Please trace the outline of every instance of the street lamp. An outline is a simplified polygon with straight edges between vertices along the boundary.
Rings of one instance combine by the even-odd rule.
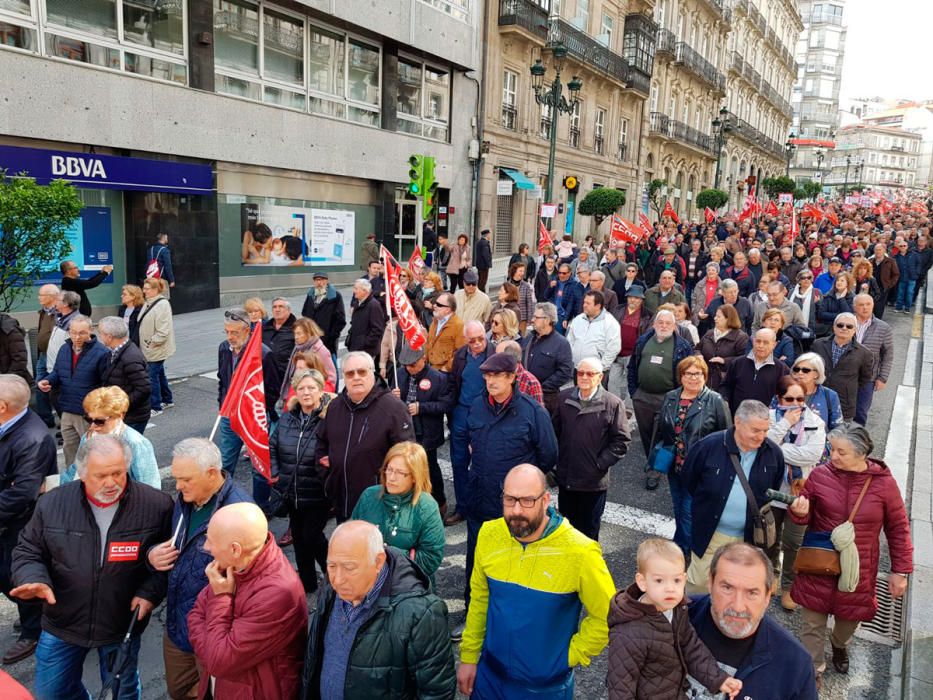
[[[859,191],[861,190],[861,173],[863,162],[861,159],[855,164],[855,177],[857,184],[856,186]]]
[[[550,115],[549,136],[550,142],[545,202],[551,203],[554,175],[557,133],[557,118],[560,113],[571,114],[579,102],[579,93],[582,88],[582,81],[575,75],[567,84],[570,97],[569,102],[563,94],[563,86],[561,82],[561,70],[568,51],[564,45],[558,42],[549,46],[556,75],[549,85],[545,83],[546,68],[540,58],[536,59],[530,70],[535,98],[538,104],[548,106]]]
[[[791,132],[784,146],[786,157],[786,176],[789,177],[790,173],[791,162],[793,154],[797,147],[792,140],[796,138],[795,133]]]
[[[845,159],[846,163],[846,166],[844,182],[842,196],[845,197],[846,195],[848,184],[848,179],[849,169],[851,162],[851,154],[847,155]]]
[[[716,155],[715,188],[719,189],[721,166],[722,152],[726,143],[727,135],[732,131],[734,127],[730,119],[729,111],[724,105],[719,111],[719,118],[712,120],[713,134],[716,146]]]
[[[822,163],[825,157],[825,149],[818,149],[815,151],[815,155],[817,162],[818,174],[821,187],[822,187],[824,178],[822,168]]]

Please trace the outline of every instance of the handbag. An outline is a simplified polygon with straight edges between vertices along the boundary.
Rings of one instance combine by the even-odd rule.
[[[832,531],[812,531],[808,530],[805,534],[794,564],[794,573],[821,576],[841,576],[841,565],[840,554],[833,545],[831,539]],[[862,488],[858,498],[846,522],[853,522],[855,516],[871,482],[873,476],[869,476]]]
[[[746,495],[749,507],[753,513],[753,544],[762,549],[767,550],[773,547],[777,541],[777,528],[770,502],[759,508],[746,476],[736,455],[730,452],[730,459]]]
[[[647,463],[650,470],[667,474],[674,462],[675,454],[671,448],[655,443],[658,427],[658,419],[655,419],[651,440],[652,447],[649,451]]]

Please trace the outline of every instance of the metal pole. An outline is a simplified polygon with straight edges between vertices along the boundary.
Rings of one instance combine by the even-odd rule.
[[[847,196],[846,195],[848,182],[849,166],[850,164],[847,158],[846,166],[844,182],[843,189],[843,197]]]
[[[557,137],[557,121],[559,113],[559,102],[561,90],[560,71],[558,70],[550,91],[546,99],[548,100],[550,117],[549,150],[547,185],[545,195],[545,203],[549,204],[553,204],[552,199]]]
[[[716,136],[717,154],[715,177],[715,188],[719,189],[720,184],[721,166],[722,152],[724,144],[722,134],[722,126]]]

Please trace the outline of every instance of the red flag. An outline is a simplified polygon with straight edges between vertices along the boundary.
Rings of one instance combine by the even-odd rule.
[[[837,214],[831,209],[827,209],[825,212],[825,216],[827,220],[835,226],[839,226],[839,219]]]
[[[420,278],[425,266],[425,264],[420,246],[416,246],[411,257],[408,262],[408,268],[416,280]]]
[[[262,364],[262,335],[261,330],[258,325],[250,337],[234,372],[226,397],[220,410],[220,415],[229,419],[231,428],[242,440],[255,470],[271,483],[272,479],[270,464],[269,437]]]
[[[715,213],[710,207],[706,207],[704,213],[706,222],[711,225],[715,219]]]
[[[640,239],[640,229],[631,222],[629,222],[616,215],[612,215],[611,224],[610,248],[617,248],[629,243],[637,243]]]
[[[819,223],[823,218],[823,212],[817,207],[809,203],[804,205],[801,215],[812,218]]]
[[[402,332],[408,344],[412,349],[417,350],[423,346],[427,339],[427,333],[419,322],[408,297],[399,281],[398,276],[401,268],[384,246],[381,249],[381,256],[384,260],[387,294],[393,311],[398,320],[399,328]]]
[[[642,212],[638,212],[640,227],[644,234],[644,237],[649,238],[653,235],[654,231],[649,218]]]
[[[775,217],[779,215],[779,211],[777,205],[772,199],[768,204],[765,210],[765,214],[771,216],[775,216]]]
[[[546,246],[554,246],[548,230],[543,221],[539,219],[539,240],[538,247],[539,253],[543,253]]]
[[[669,200],[667,200],[664,209],[662,213],[662,217],[669,217],[675,224],[679,224],[680,221]]]
[[[796,209],[792,208],[792,215],[791,230],[792,237],[795,241],[799,235],[799,229],[796,211]]]

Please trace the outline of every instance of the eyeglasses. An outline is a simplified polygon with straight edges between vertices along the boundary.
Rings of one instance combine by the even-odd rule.
[[[539,500],[548,492],[546,491],[535,497],[516,497],[502,493],[502,499],[503,505],[507,508],[512,508],[518,503],[524,509],[529,509],[534,507],[538,500]]]
[[[533,320],[546,320],[547,318],[546,316],[534,314],[532,317]]]
[[[99,427],[104,425],[111,419],[110,417],[102,418],[92,418],[88,415],[84,415],[83,417],[85,421],[89,423]]]
[[[794,367],[792,371],[795,373],[800,373],[807,374],[811,373],[815,371],[814,369],[809,367],[798,366]]]
[[[386,468],[385,471],[386,476],[390,476],[404,478],[409,478],[412,476],[411,472],[407,470],[403,470],[392,468]]]
[[[836,322],[835,327],[841,329],[847,329],[851,330],[855,328],[855,324],[841,323],[837,323]]]
[[[684,372],[682,376],[686,377],[695,378],[701,378],[704,376],[702,371],[688,371]]]
[[[472,345],[473,344],[478,344],[484,341],[485,337],[483,336],[479,336],[481,337],[467,338],[467,343]]]
[[[434,305],[435,307],[446,308],[450,308],[450,306],[449,305],[437,302],[435,302]]]
[[[349,378],[356,377],[363,377],[367,376],[371,371],[367,368],[361,368],[357,369],[345,369],[343,372],[344,376]]]
[[[582,370],[577,370],[577,377],[593,377],[598,376],[603,373],[594,371]]]

